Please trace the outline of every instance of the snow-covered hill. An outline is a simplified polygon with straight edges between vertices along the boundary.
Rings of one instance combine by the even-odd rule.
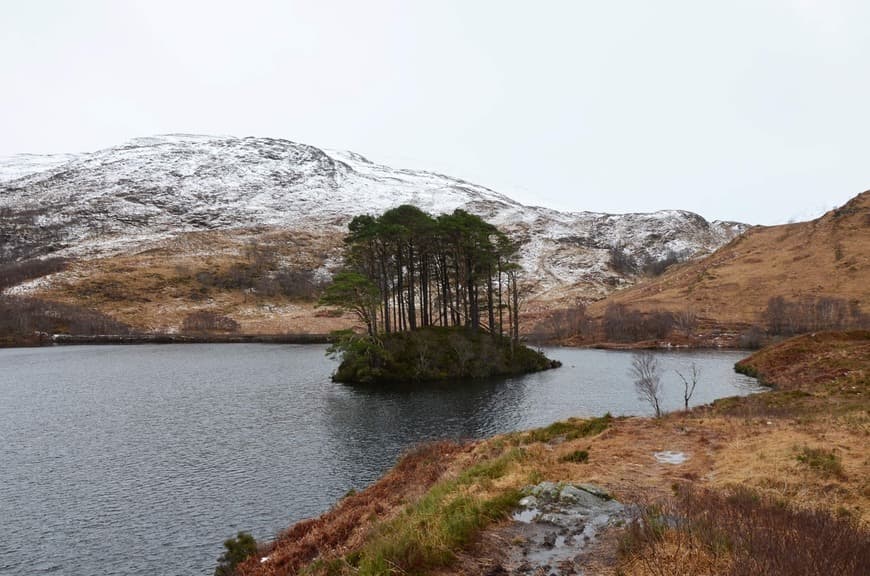
[[[48,170],[55,167],[69,162],[77,158],[77,154],[35,154],[23,153],[10,156],[0,157],[0,184],[9,181],[29,175]]]
[[[281,139],[168,135],[131,140],[125,144],[88,154],[47,156],[20,155],[0,162],[0,258],[20,260],[49,254],[86,258],[133,252],[183,232],[260,227],[299,229],[339,237],[354,214],[380,212],[401,204],[413,204],[433,214],[463,208],[492,222],[522,241],[522,258],[536,292],[541,293],[583,282],[593,289],[591,295],[602,295],[626,280],[609,266],[609,247],[619,243],[637,260],[662,258],[671,251],[686,256],[711,252],[746,228],[741,223],[709,222],[694,213],[673,210],[644,214],[569,213],[522,205],[485,187],[440,174],[381,166],[351,152],[333,152]]]

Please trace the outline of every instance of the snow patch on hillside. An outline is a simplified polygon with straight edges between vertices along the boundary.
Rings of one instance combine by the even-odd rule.
[[[0,156],[0,184],[29,175],[46,171],[76,159],[79,156],[75,154],[53,154],[49,155],[31,154],[25,154],[6,156]]]
[[[136,251],[187,232],[269,226],[339,237],[352,217],[361,213],[377,214],[402,204],[412,204],[435,215],[462,208],[495,224],[521,242],[521,261],[537,292],[584,282],[596,286],[599,296],[625,280],[620,274],[608,268],[609,247],[620,244],[637,259],[662,259],[672,252],[687,256],[709,253],[746,228],[743,224],[707,221],[695,214],[679,210],[616,215],[587,212],[561,212],[539,207],[528,207],[490,189],[441,174],[383,166],[353,152],[323,150],[303,144],[272,138],[240,138],[174,134],[137,139],[89,154],[40,156],[20,155],[0,162],[0,210],[8,216],[0,224],[0,236],[7,240],[0,257],[19,258],[51,254],[88,258]],[[321,274],[337,265],[331,261]]]

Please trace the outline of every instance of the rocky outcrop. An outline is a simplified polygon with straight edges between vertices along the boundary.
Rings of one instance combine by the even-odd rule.
[[[627,518],[625,508],[600,487],[590,484],[555,483],[546,481],[525,488],[522,492],[526,495],[519,501],[520,509],[513,515],[514,523],[508,527],[510,548],[498,573],[514,575],[550,574],[569,575],[582,573],[581,568],[585,554],[603,531]]]

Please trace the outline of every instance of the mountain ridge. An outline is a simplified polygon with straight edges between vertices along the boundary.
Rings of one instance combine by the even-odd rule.
[[[353,216],[363,213],[376,214],[401,204],[413,204],[434,215],[463,208],[498,226],[521,244],[520,254],[531,300],[596,300],[636,280],[636,276],[614,269],[610,261],[612,248],[617,245],[636,261],[657,261],[676,254],[683,259],[708,254],[747,228],[743,223],[708,221],[695,213],[678,210],[618,215],[590,212],[561,212],[543,207],[528,207],[489,188],[434,172],[389,168],[354,152],[326,150],[284,139],[252,137],[244,138],[177,134],[139,138],[91,153],[0,160],[0,261],[16,261],[53,256],[95,262],[156,250],[187,249],[182,245],[199,242],[196,237],[211,239],[197,249],[205,255],[216,242],[222,251],[242,250],[240,237],[250,244],[263,234],[307,237],[315,259],[300,251],[284,256],[306,262],[324,276],[336,268],[345,227]],[[63,274],[40,283],[38,291],[64,278]],[[86,266],[80,265],[77,275],[87,276]],[[34,169],[27,173],[28,158]]]

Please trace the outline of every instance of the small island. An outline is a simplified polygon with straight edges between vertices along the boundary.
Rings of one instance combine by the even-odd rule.
[[[561,364],[522,344],[519,337],[519,310],[521,299],[518,279],[522,270],[517,261],[517,245],[495,226],[460,209],[434,217],[411,205],[402,205],[379,216],[356,216],[350,223],[345,242],[344,266],[324,292],[318,305],[353,312],[364,326],[364,332],[349,330],[336,333],[328,353],[342,361],[332,379],[345,383],[412,382],[483,378],[518,375],[557,367]]]
[[[509,338],[492,335],[482,330],[475,331],[460,327],[427,327],[411,332],[395,332],[375,338],[350,332],[343,333],[331,347],[330,352],[342,360],[333,377],[334,381],[344,383],[388,383],[472,379],[519,375],[559,367],[560,362],[548,359],[543,353],[521,344],[517,345]]]

